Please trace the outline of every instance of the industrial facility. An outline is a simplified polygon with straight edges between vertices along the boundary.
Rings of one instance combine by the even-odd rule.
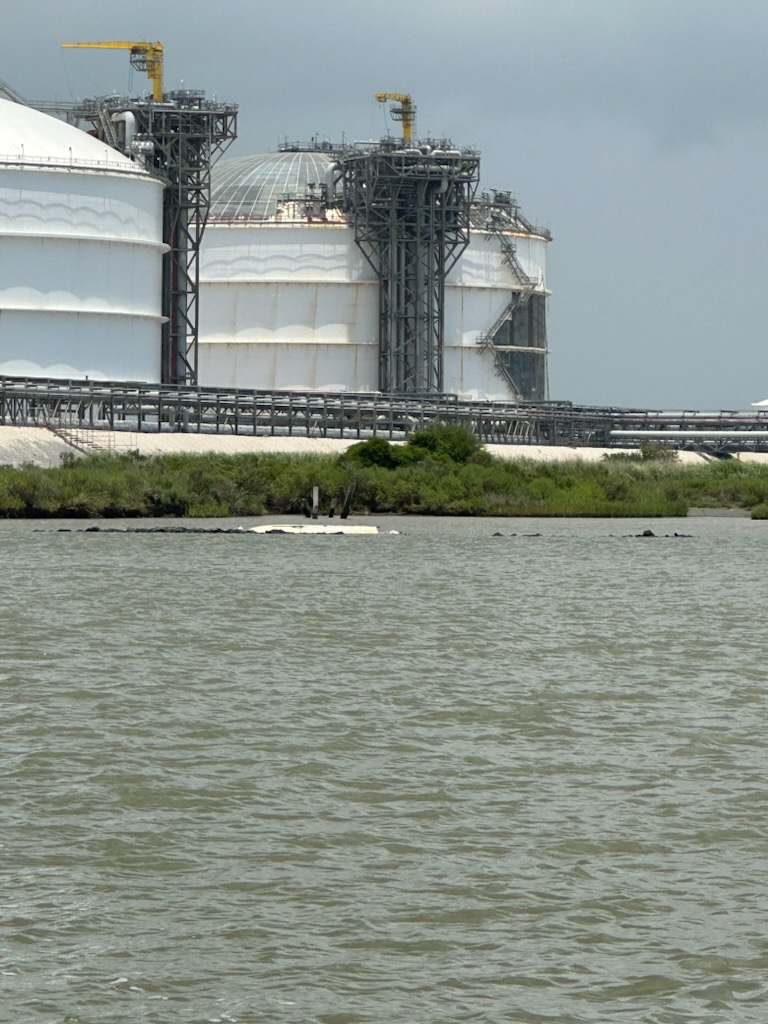
[[[336,148],[316,142],[284,144],[277,153],[224,160],[214,169],[211,209],[201,254],[200,380],[217,386],[409,394],[451,393],[465,399],[540,400],[547,398],[546,341],[546,248],[550,235],[527,221],[509,192],[476,192],[480,160],[476,151],[456,149],[447,139],[402,143],[389,140]]]
[[[127,50],[132,67],[145,72],[153,87],[150,94],[137,97],[107,96],[77,102],[27,101],[1,81],[0,133],[0,229],[19,249],[28,243],[46,252],[41,262],[20,263],[10,302],[17,302],[33,334],[36,314],[63,309],[72,326],[50,327],[28,347],[25,334],[14,331],[0,347],[0,374],[23,365],[28,376],[153,381],[174,385],[197,383],[199,268],[200,245],[208,214],[213,163],[236,137],[237,105],[207,100],[202,90],[163,90],[163,46],[159,43],[112,41],[62,45],[81,48]],[[156,319],[150,333],[143,333],[141,358],[112,333],[112,318],[122,315],[128,324],[133,317],[152,315]],[[156,246],[159,257],[149,281],[138,273],[142,246]],[[75,314],[98,312],[108,319],[91,333],[79,333]],[[62,214],[73,178],[79,183],[73,211]],[[52,251],[51,239],[69,238],[71,248]],[[125,265],[118,267],[115,252],[129,253],[132,248],[136,261],[124,255]],[[81,260],[89,243],[93,254]],[[142,197],[154,194],[154,204]]]
[[[184,431],[358,439],[378,434],[397,440],[431,423],[459,423],[490,443],[634,446],[650,439],[677,446],[741,449],[765,444],[767,412],[707,414],[588,408],[548,399],[546,251],[551,234],[525,217],[511,192],[481,188],[481,154],[444,138],[419,138],[413,98],[405,93],[375,93],[397,124],[392,134],[377,140],[338,144],[319,138],[282,144],[275,153],[225,158],[237,134],[237,104],[208,99],[200,89],[165,90],[161,43],[109,41],[64,45],[127,51],[131,66],[147,75],[152,89],[141,96],[105,96],[73,102],[29,101],[0,80],[0,231],[3,243],[0,282],[0,423],[80,430]]]
[[[64,45],[128,50],[131,63],[150,78],[152,93],[141,97],[103,97],[78,103],[27,103],[7,86],[0,110],[0,220],[9,270],[0,285],[0,374],[32,377],[129,381],[222,388],[277,389],[425,396],[451,394],[463,399],[544,401],[547,397],[546,254],[549,233],[526,220],[510,192],[480,192],[480,154],[444,139],[418,139],[414,104],[409,94],[377,93],[403,127],[396,137],[349,145],[285,143],[277,153],[217,161],[236,136],[237,105],[209,102],[201,90],[164,91],[162,44],[118,41]]]

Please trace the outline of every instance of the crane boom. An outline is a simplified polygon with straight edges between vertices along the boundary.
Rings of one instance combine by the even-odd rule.
[[[102,42],[89,42],[67,43],[61,45],[66,48],[119,49],[129,50],[131,66],[146,73],[153,85],[153,99],[157,102],[162,102],[164,97],[163,84],[163,45],[157,41],[153,43],[141,41],[104,41]]]
[[[391,107],[390,112],[394,120],[402,122],[403,126],[403,140],[406,145],[411,144],[415,119],[416,108],[409,94],[389,92],[373,94],[376,101],[383,104],[391,100],[400,105]]]

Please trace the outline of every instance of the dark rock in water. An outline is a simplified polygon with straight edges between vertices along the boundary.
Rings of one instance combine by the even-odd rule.
[[[196,534],[219,535],[239,535],[244,536],[249,534],[241,527],[233,528],[172,525],[137,527],[133,526],[117,527],[98,526],[94,525],[77,532],[93,532],[126,534],[174,534],[191,535]],[[71,532],[67,527],[66,531],[63,527],[59,532]]]
[[[649,538],[664,539],[687,538],[692,538],[694,535],[679,533],[676,532],[672,534],[657,535],[651,529],[647,529],[638,534],[622,535],[625,538]]]
[[[502,537],[505,535],[504,534],[498,531],[497,531],[493,533],[492,536],[497,537]]]

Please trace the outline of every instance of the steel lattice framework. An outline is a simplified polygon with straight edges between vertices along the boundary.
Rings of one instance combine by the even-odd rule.
[[[566,402],[494,402],[461,400],[455,395],[381,395],[328,392],[286,392],[65,380],[0,376],[0,425],[48,427],[84,450],[95,451],[118,442],[98,439],[106,431],[125,436],[125,451],[135,447],[130,434],[174,432],[230,435],[323,437],[359,440],[375,436],[398,440],[436,424],[457,424],[473,432],[486,444],[553,445],[559,446],[638,447],[651,441],[667,446],[719,455],[734,451],[768,451],[768,410],[707,412],[687,410],[678,412],[581,406]]]
[[[340,160],[343,204],[353,223],[356,242],[379,279],[379,387],[383,393],[438,393],[443,391],[444,299],[446,277],[469,242],[470,208],[478,185],[480,157],[476,151],[420,145],[406,149],[387,140],[373,148],[345,153]]]
[[[162,104],[149,100],[104,100],[107,114],[130,112],[135,119],[136,133],[132,139],[116,140],[129,155],[143,156],[148,167],[167,181],[164,197],[164,219],[163,236],[169,250],[164,263],[163,289],[162,380],[168,384],[196,384],[198,379],[199,277],[200,247],[210,205],[211,166],[236,137],[237,105],[206,101],[202,92],[193,89],[167,93]]]
[[[211,167],[236,137],[238,105],[205,100],[204,92],[197,90],[180,90],[166,93],[161,103],[147,97],[102,97],[74,103],[34,102],[35,108],[61,117],[74,126],[89,122],[98,136],[126,155],[144,163],[152,172],[165,181],[163,239],[169,248],[164,262],[162,312],[164,317],[162,333],[162,383],[174,385],[195,385],[198,379],[199,289],[199,264],[201,243],[210,207]],[[129,132],[125,127],[124,115],[134,118]]]

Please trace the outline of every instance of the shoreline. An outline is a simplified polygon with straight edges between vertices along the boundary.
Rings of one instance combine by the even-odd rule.
[[[29,464],[45,468],[53,468],[62,464],[62,456],[69,457],[108,452],[119,454],[137,450],[143,456],[182,454],[275,454],[338,455],[359,442],[357,438],[347,439],[183,433],[150,433],[73,429],[72,434],[80,437],[83,442],[81,446],[69,443],[45,427],[0,426],[0,465],[19,466]],[[577,461],[589,463],[598,462],[606,455],[637,451],[637,448],[605,448],[499,444],[482,446],[494,457],[505,460],[526,459],[536,462]],[[679,465],[707,465],[713,460],[697,452],[679,451],[677,461]],[[735,462],[768,464],[768,453],[741,452],[733,455]]]
[[[656,446],[647,450],[619,450],[527,446],[481,446],[478,439],[457,427],[442,426],[415,433],[401,446],[380,439],[356,440],[178,434],[118,434],[92,431],[62,436],[42,428],[0,427],[0,516],[7,519],[154,520],[178,516],[189,519],[279,515],[346,518],[350,515],[427,515],[447,517],[599,518],[630,519],[729,517],[768,519],[768,457],[723,460],[689,452],[678,453]]]

